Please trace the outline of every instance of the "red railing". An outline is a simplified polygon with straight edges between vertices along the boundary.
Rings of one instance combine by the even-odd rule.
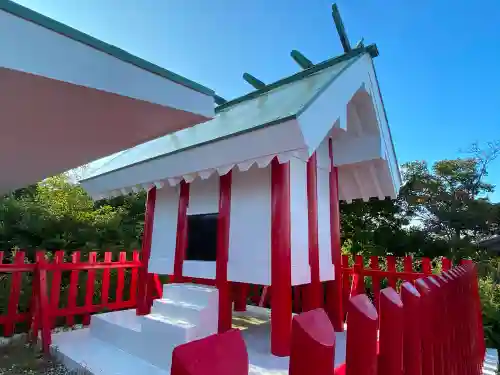
[[[444,257],[433,261],[429,258],[414,258],[410,256],[403,257],[387,256],[382,257],[376,256],[365,257],[358,255],[351,257],[342,255],[342,270],[341,277],[343,300],[338,306],[347,306],[348,299],[358,294],[368,293],[378,310],[378,296],[381,290],[387,285],[397,290],[401,284],[406,281],[412,282],[419,278],[449,270],[452,266],[452,261]],[[260,285],[233,283],[233,289],[234,301],[243,300],[248,300],[248,303],[259,306],[270,307],[270,300],[272,291],[270,287]],[[293,313],[299,313],[303,311],[303,302],[306,297],[307,285],[301,285],[292,287],[293,299]],[[210,280],[191,278],[187,278],[183,281],[212,285]]]
[[[0,324],[3,328],[3,336],[11,336],[14,332],[32,330],[34,336],[40,330],[45,337],[44,346],[50,341],[50,328],[65,325],[71,326],[77,322],[88,325],[92,313],[137,307],[140,262],[138,251],[130,253],[122,252],[118,254],[118,259],[114,259],[111,252],[98,253],[92,252],[83,254],[77,251],[67,255],[63,250],[48,254],[42,251],[37,251],[33,259],[29,260],[25,252],[19,251],[11,255],[10,262],[4,262],[4,253],[0,251],[0,266],[1,280],[9,292],[4,313],[0,315]],[[410,257],[398,258],[390,256],[365,259],[361,256],[353,257],[351,263],[348,256],[343,256],[342,278],[343,292],[343,302],[338,306],[347,306],[349,298],[359,294],[367,293],[378,309],[379,304],[378,297],[381,289],[386,285],[396,289],[404,281],[413,281],[421,277],[443,270],[450,270],[451,262],[446,258],[432,262],[429,258],[417,259]],[[255,305],[269,307],[271,296],[271,287],[238,283],[231,283],[233,299],[237,311],[243,311],[247,303]],[[162,286],[159,275],[149,274],[147,278],[147,301],[161,297]],[[295,286],[293,290],[293,312],[298,313],[303,311],[302,303],[307,292],[307,286]],[[214,280],[200,279],[184,277],[182,281],[214,286]],[[11,275],[9,284],[7,274]]]
[[[378,294],[379,312],[366,294],[359,294],[350,298],[347,305],[349,320],[346,336],[346,352],[345,363],[334,369],[335,343],[335,333],[328,317],[323,309],[317,309],[296,315],[293,320],[289,374],[294,375],[402,375],[449,375],[481,375],[485,352],[477,279],[474,264],[468,263],[442,272],[438,275],[425,276],[402,283],[399,295],[393,287],[384,288]],[[207,374],[248,375],[248,355],[240,331],[230,331],[179,346],[173,353],[172,375],[202,375]],[[192,364],[193,354],[209,352],[201,357],[194,367]]]
[[[138,270],[141,265],[138,251],[130,253],[120,252],[117,259],[113,261],[111,252],[101,253],[102,259],[98,261],[96,252],[86,253],[86,259],[82,259],[82,254],[78,251],[72,253],[68,260],[64,251],[56,251],[51,260],[46,259],[46,253],[42,251],[36,252],[34,261],[29,261],[24,251],[18,251],[13,254],[12,263],[4,263],[4,252],[0,252],[0,272],[8,292],[8,299],[6,313],[0,315],[0,324],[3,328],[3,336],[9,337],[16,331],[27,331],[30,327],[35,336],[41,328],[53,328],[57,325],[74,326],[76,319],[84,325],[90,324],[90,315],[97,312],[134,308],[136,304],[136,296],[138,277]],[[11,274],[10,283],[6,279],[7,274]],[[16,330],[18,324],[23,326]]]
[[[411,256],[400,257],[390,256],[379,257],[375,256],[364,257],[360,255],[356,255],[351,258],[347,255],[342,255],[342,286],[343,297],[342,306],[347,306],[350,298],[360,294],[366,294],[370,297],[378,312],[379,306],[379,296],[382,289],[387,286],[398,291],[403,282],[413,282],[417,279],[444,271],[448,271],[452,266],[452,261],[445,257],[440,258],[433,261],[429,258],[415,258]]]

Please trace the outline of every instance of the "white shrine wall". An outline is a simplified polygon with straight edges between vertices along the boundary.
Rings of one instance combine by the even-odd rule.
[[[150,259],[149,264],[149,272],[161,274],[173,274],[174,268],[174,258],[176,242],[179,196],[179,186],[173,187],[167,185],[161,189],[157,190],[153,227]]]
[[[231,281],[270,285],[271,277],[270,273],[271,247],[271,176],[270,167],[260,168],[253,166],[249,171],[241,172],[235,168],[232,173],[230,234],[229,243],[228,272],[228,280]],[[179,194],[179,187],[172,187],[166,186],[157,191],[153,230],[153,235],[149,268],[150,272],[162,274],[173,274],[175,253]],[[219,178],[218,174],[213,174],[208,180],[195,179],[190,185],[188,215],[197,214],[217,213],[219,200]],[[216,273],[216,262],[204,261],[193,261],[185,260],[183,264],[183,276],[215,279]]]
[[[291,250],[292,256],[292,285],[306,284],[310,282],[308,223],[307,178],[307,162],[299,158],[292,158],[290,162],[291,177],[291,220],[292,242]],[[331,256],[331,239],[329,185],[330,159],[329,154],[328,135],[316,150],[317,158],[317,182],[318,216],[318,239],[320,270],[320,281],[334,280],[334,269]]]
[[[263,285],[271,285],[271,167],[259,168],[255,165],[243,173],[234,167],[232,174],[230,230],[229,236],[228,280]],[[290,159],[291,211],[291,268],[292,286],[310,283],[307,187],[306,161],[295,157]],[[176,240],[177,220],[179,197],[179,187],[166,186],[157,192],[150,263],[150,272],[165,274],[173,274]],[[333,267],[331,259],[329,201],[329,159],[327,154],[325,159],[319,148],[318,153],[318,181],[317,185],[318,203],[318,233],[320,268],[320,280],[333,280]],[[188,215],[217,213],[219,208],[219,175],[213,174],[208,180],[197,178],[190,185]],[[183,276],[211,279],[216,279],[216,262],[185,260],[183,266]],[[326,141],[326,153],[329,146]]]
[[[233,281],[266,285],[271,285],[271,167],[259,168],[255,165],[245,172],[233,169],[231,193],[231,209],[228,268],[228,280]]]

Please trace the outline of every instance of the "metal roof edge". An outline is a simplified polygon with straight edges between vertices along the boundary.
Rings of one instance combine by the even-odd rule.
[[[170,80],[176,83],[206,95],[212,96],[216,95],[214,91],[198,83],[188,79],[132,54],[115,46],[109,44],[62,23],[26,7],[9,0],[0,0],[0,9],[6,12],[69,38],[112,56],[124,62],[129,63],[139,68]]]
[[[387,125],[389,135],[391,144],[392,146],[392,151],[394,155],[396,167],[399,175],[400,184],[402,184],[402,180],[401,171],[398,160],[392,135],[391,129],[389,123],[387,113],[384,102],[377,74],[373,61],[371,61],[373,70],[374,71],[375,79],[377,86],[378,93],[380,97],[384,115]]]
[[[306,104],[301,108],[299,110],[296,115],[298,117],[309,108],[312,103],[320,96],[336,81],[338,77],[348,69],[363,56],[363,54],[359,54],[359,55],[352,59],[354,60],[350,62],[345,66],[326,83]]]
[[[211,140],[196,144],[180,149],[151,158],[134,163],[109,171],[100,174],[96,174],[92,176],[84,178],[78,181],[81,182],[87,182],[118,171],[152,161],[161,158],[192,149],[216,142],[235,137],[244,134],[252,132],[270,126],[275,125],[292,120],[294,120],[297,118],[296,114],[294,114],[269,122],[238,132],[229,134],[218,138],[211,139]],[[95,171],[96,173],[111,161],[107,162]],[[122,155],[117,155],[118,157]],[[127,152],[128,150],[123,151]]]
[[[268,85],[264,88],[259,90],[253,91],[240,97],[236,98],[218,106],[215,110],[217,113],[239,103],[256,98],[261,95],[279,87],[296,81],[332,66],[341,62],[357,56],[366,52],[370,54],[372,58],[378,56],[378,50],[376,44],[371,44],[371,45],[354,49],[349,52],[339,56],[326,60],[311,67],[279,80],[273,83]]]

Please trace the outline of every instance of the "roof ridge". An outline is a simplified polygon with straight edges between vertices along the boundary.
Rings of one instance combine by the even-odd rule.
[[[87,34],[81,31],[33,10],[10,0],[0,0],[0,9],[17,17],[24,19],[37,25],[52,31],[114,57],[122,61],[133,65],[144,70],[170,80],[176,83],[199,92],[206,95],[215,96],[215,91],[200,84],[162,67],[115,46]]]
[[[318,72],[344,61],[364,53],[368,53],[373,57],[378,56],[378,50],[376,44],[372,44],[368,46],[356,48],[339,56],[334,57],[319,63],[307,69],[298,72],[290,76],[281,79],[272,83],[261,89],[253,91],[244,95],[228,101],[216,107],[215,112],[218,113],[232,106],[248,100],[250,100],[277,88],[304,78]]]

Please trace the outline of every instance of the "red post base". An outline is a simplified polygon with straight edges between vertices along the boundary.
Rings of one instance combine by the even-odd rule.
[[[249,290],[249,285],[244,283],[235,283],[237,284],[233,284],[234,306],[234,310],[238,312],[242,312],[246,311],[247,302],[247,298]]]
[[[244,341],[239,330],[232,330],[223,334],[218,334],[184,344],[175,348],[172,355],[171,375],[248,375],[249,367],[248,355]]]
[[[293,318],[292,329],[291,349],[289,371],[289,375],[307,375],[311,374],[320,375],[332,375],[334,371],[335,339],[335,333],[327,315],[323,309],[316,309],[299,315]]]

